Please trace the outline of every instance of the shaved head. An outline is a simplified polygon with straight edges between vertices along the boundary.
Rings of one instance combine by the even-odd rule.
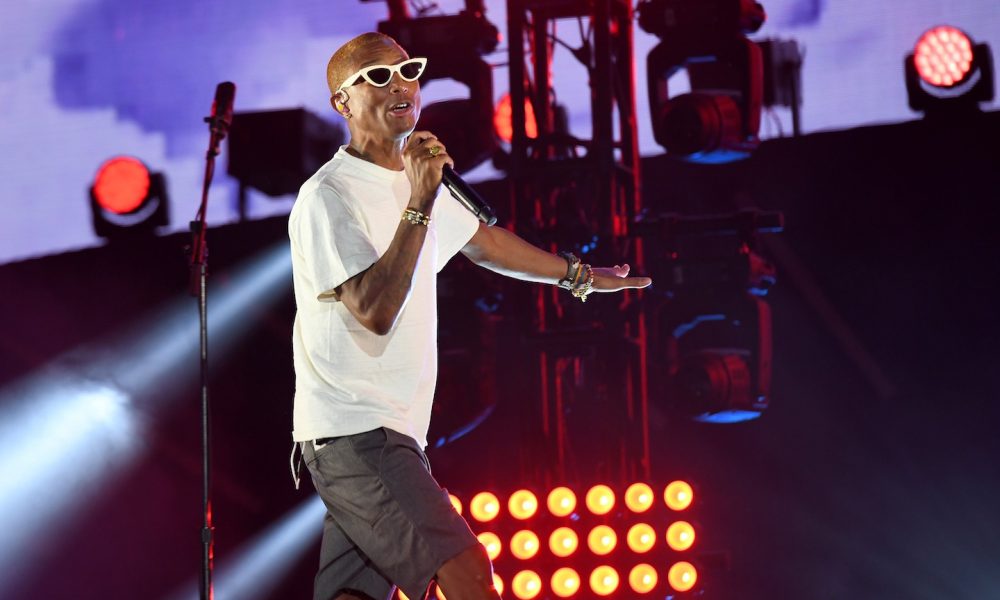
[[[380,49],[388,47],[402,49],[395,40],[384,34],[376,32],[367,32],[352,39],[339,48],[330,58],[327,68],[327,79],[331,94],[335,94],[338,88],[345,79],[361,67],[360,63],[362,59]]]

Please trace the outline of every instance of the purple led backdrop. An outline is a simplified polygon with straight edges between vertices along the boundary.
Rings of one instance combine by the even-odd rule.
[[[92,232],[85,193],[100,162],[115,154],[132,154],[166,175],[171,201],[171,230],[183,229],[194,214],[198,199],[206,133],[201,119],[209,110],[215,83],[228,79],[238,83],[237,111],[303,106],[332,120],[323,71],[331,51],[355,34],[372,29],[386,14],[385,4],[347,0],[166,2],[117,0],[53,0],[43,3],[7,3],[0,11],[0,188],[7,211],[0,227],[0,262],[100,244]],[[977,41],[1000,45],[1000,15],[993,0],[867,2],[862,0],[765,0],[770,19],[756,37],[796,38],[805,48],[803,125],[806,132],[915,118],[907,107],[901,62],[921,32],[938,22],[961,26]],[[559,49],[553,63],[558,99],[569,108],[571,128],[579,134],[589,134],[589,109],[586,77],[567,51]],[[661,153],[649,130],[644,79],[645,54],[658,40],[636,29],[640,148],[644,155]],[[235,185],[221,172],[212,193],[209,220],[216,224],[235,220]],[[251,195],[250,213],[257,217],[288,212],[292,198],[274,200]],[[438,81],[425,88],[424,102],[465,95],[460,85]],[[505,30],[505,1],[487,0],[488,18]],[[557,34],[572,46],[579,40],[575,23],[561,24]],[[506,67],[495,68],[495,91],[499,95],[508,89]],[[462,8],[462,0],[439,0],[440,10],[450,14]],[[764,119],[763,135],[776,136],[779,130],[772,119]],[[473,180],[497,175],[487,166],[469,175]],[[506,62],[506,39],[490,62]],[[791,130],[788,114],[777,112],[784,131]]]

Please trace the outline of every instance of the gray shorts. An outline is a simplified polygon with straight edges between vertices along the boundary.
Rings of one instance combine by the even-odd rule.
[[[479,543],[464,520],[451,505],[448,494],[432,477],[427,457],[412,438],[385,428],[337,438],[315,450],[312,443],[303,444],[303,455],[315,487],[327,507],[318,572],[315,579],[314,600],[330,600],[343,591],[361,592],[376,600],[388,599],[397,585],[411,600],[422,599],[438,569],[448,560]]]

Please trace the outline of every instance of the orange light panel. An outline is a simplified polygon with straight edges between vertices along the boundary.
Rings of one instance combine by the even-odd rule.
[[[551,578],[551,584],[552,592],[557,596],[563,598],[571,597],[577,593],[581,585],[581,581],[578,573],[573,568],[563,567],[554,572]]]
[[[602,565],[594,569],[590,576],[589,582],[592,591],[599,596],[606,596],[615,592],[619,586],[620,580],[618,573],[614,568],[606,565]]]
[[[489,492],[480,492],[474,496],[470,504],[470,511],[474,519],[481,522],[486,522],[490,521],[498,516],[500,508],[500,503],[496,495]]]
[[[397,592],[399,600],[409,600],[408,596],[405,595],[402,590],[401,590],[397,588]]]
[[[963,81],[971,70],[973,59],[972,43],[968,36],[959,29],[949,26],[938,26],[924,33],[915,46],[913,58],[918,74],[927,83],[940,87],[950,87]]]
[[[540,548],[540,540],[534,532],[527,530],[522,530],[517,532],[512,536],[510,544],[510,551],[517,559],[526,560],[532,558],[537,554]]]
[[[655,496],[651,487],[644,483],[634,483],[625,491],[625,502],[627,507],[634,513],[642,513],[650,509],[654,502]]]
[[[503,580],[495,572],[492,577],[493,579],[493,584],[495,589],[498,594],[502,595],[504,591],[504,587]]]
[[[569,488],[563,487],[557,487],[550,492],[547,498],[547,506],[551,514],[557,517],[564,517],[569,515],[575,510],[577,502],[576,496]]]
[[[685,521],[678,521],[673,523],[668,527],[666,535],[666,540],[671,549],[678,551],[684,551],[689,549],[694,544],[695,538],[695,531],[693,526],[689,523]]]
[[[528,570],[519,572],[515,575],[511,583],[511,591],[518,599],[527,600],[537,597],[541,592],[542,587],[539,575],[533,571]]]
[[[567,557],[573,554],[579,546],[579,539],[575,531],[567,527],[560,527],[552,532],[549,539],[549,547],[551,552],[558,557]]]
[[[495,534],[491,532],[481,532],[477,537],[481,544],[485,547],[490,560],[496,560],[501,553],[502,549],[502,543],[499,537]]]
[[[588,546],[592,553],[603,556],[608,554],[614,550],[617,544],[617,536],[615,532],[612,528],[605,525],[600,525],[592,529],[588,536]]]
[[[100,206],[110,212],[124,215],[132,212],[139,208],[146,199],[151,185],[150,174],[146,166],[135,158],[119,156],[105,161],[99,168],[94,180],[93,191],[94,197]]]
[[[638,593],[648,593],[654,590],[658,582],[658,575],[656,570],[651,565],[642,563],[633,567],[629,574],[629,584],[632,590]]]
[[[447,598],[439,586],[435,585],[435,595],[437,596],[437,600],[447,600]]]
[[[664,492],[664,499],[667,506],[674,511],[681,511],[687,509],[692,503],[694,498],[693,489],[687,482],[678,480],[667,485]]]
[[[463,511],[463,507],[460,499],[453,494],[449,494],[449,498],[452,505],[457,513],[461,515]]]
[[[512,101],[509,93],[503,95],[495,107],[494,116],[494,127],[497,134],[503,141],[510,143],[512,140],[513,129],[512,124]],[[537,125],[530,100],[525,99],[525,129],[527,137],[533,139],[538,137]]]
[[[685,592],[690,590],[696,585],[698,576],[697,570],[691,563],[682,561],[672,565],[668,572],[668,582],[673,589],[679,592]]]
[[[651,550],[655,544],[656,538],[656,533],[650,525],[643,523],[634,525],[630,528],[627,534],[627,543],[630,549],[637,553],[645,553]]]
[[[587,493],[585,501],[588,508],[594,515],[602,515],[606,514],[612,510],[615,504],[615,495],[611,488],[606,485],[600,484],[591,488]]]
[[[527,490],[517,490],[510,498],[508,504],[508,508],[511,515],[515,518],[521,520],[529,519],[537,513],[538,507],[538,501],[536,496],[531,492]]]

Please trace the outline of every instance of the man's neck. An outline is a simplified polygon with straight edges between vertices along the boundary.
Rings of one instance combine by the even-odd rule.
[[[351,155],[390,170],[402,171],[404,167],[402,152],[406,140],[385,142],[367,141],[352,136],[348,145],[347,150]]]

